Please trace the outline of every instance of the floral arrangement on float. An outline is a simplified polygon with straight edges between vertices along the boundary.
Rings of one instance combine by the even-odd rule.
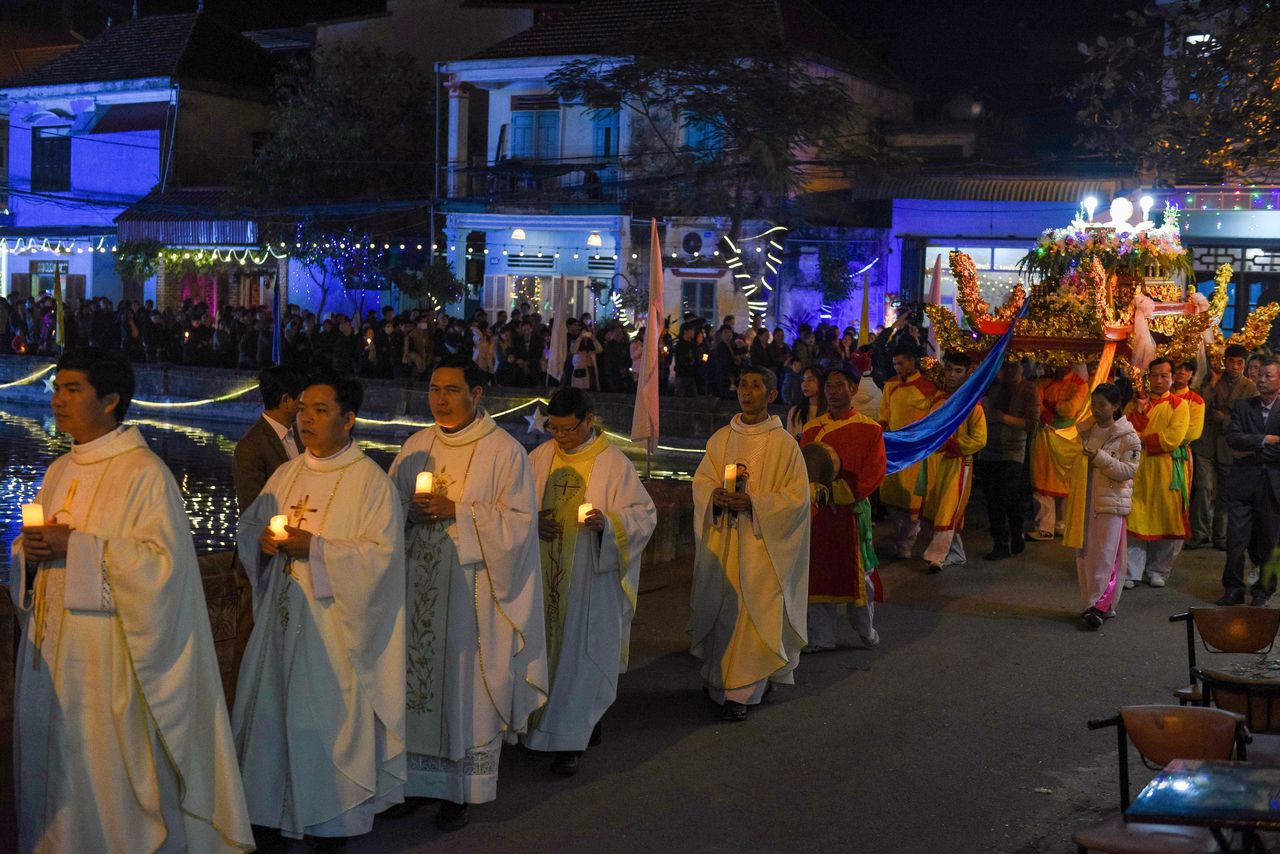
[[[1078,217],[1066,228],[1047,230],[1018,265],[1031,287],[1019,281],[1003,305],[992,308],[979,294],[977,268],[965,253],[952,251],[948,260],[957,285],[956,301],[969,328],[963,330],[950,310],[938,305],[924,306],[940,346],[980,354],[994,346],[996,338],[1014,327],[1009,353],[1012,358],[1029,357],[1055,368],[1095,359],[1110,342],[1115,344],[1117,358],[1140,371],[1158,355],[1180,361],[1203,355],[1220,367],[1226,343],[1240,343],[1252,350],[1264,342],[1280,309],[1280,303],[1260,307],[1251,314],[1243,330],[1227,341],[1219,326],[1227,301],[1232,268],[1224,263],[1218,270],[1210,299],[1181,283],[1194,281],[1192,263],[1180,240],[1177,209],[1167,205],[1159,227],[1147,218],[1151,202],[1144,197],[1141,221],[1132,224],[1133,207],[1127,198],[1113,200],[1106,222]]]

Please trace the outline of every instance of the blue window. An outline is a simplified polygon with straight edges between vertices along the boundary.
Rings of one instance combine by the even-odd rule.
[[[619,155],[618,135],[619,129],[619,110],[610,110],[608,111],[597,111],[593,116],[593,156],[597,159],[613,159]]]
[[[36,192],[55,192],[71,190],[71,140],[69,127],[37,127],[32,129],[31,189]]]
[[[551,160],[559,157],[559,134],[560,114],[558,110],[540,110],[536,111],[513,111],[511,126],[511,158],[521,160]]]
[[[692,118],[686,121],[684,131],[684,146],[692,155],[695,161],[704,163],[715,160],[720,153],[723,143],[720,131],[714,124],[702,119]]]
[[[716,313],[716,280],[682,280],[681,285],[683,311],[692,313],[714,324],[717,320]]]

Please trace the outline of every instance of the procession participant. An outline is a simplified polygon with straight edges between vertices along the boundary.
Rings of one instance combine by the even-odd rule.
[[[1091,397],[1091,417],[1081,425],[1079,440],[1085,465],[1084,496],[1078,523],[1073,508],[1068,506],[1067,515],[1072,527],[1082,528],[1082,538],[1076,552],[1076,565],[1081,597],[1086,607],[1080,616],[1087,627],[1096,629],[1114,615],[1121,593],[1126,564],[1126,519],[1130,511],[1134,480],[1141,456],[1141,442],[1134,427],[1121,413],[1122,396],[1119,387],[1104,382],[1093,390]],[[1066,539],[1075,540],[1069,531]]]
[[[938,451],[928,457],[925,467],[926,489],[923,500],[922,517],[928,526],[930,541],[923,554],[930,573],[942,572],[943,567],[966,563],[966,556],[960,534],[963,528],[964,516],[972,488],[973,456],[986,445],[986,422],[982,407],[978,403],[956,431]],[[972,371],[972,360],[963,352],[948,352],[944,357],[944,387],[935,397],[932,409],[937,410],[965,381]]]
[[[435,822],[444,830],[460,830],[468,821],[468,805],[495,800],[502,741],[525,731],[530,714],[546,702],[547,665],[534,479],[526,451],[481,408],[485,379],[473,362],[461,355],[442,359],[430,379],[429,401],[435,424],[410,436],[390,468],[408,517],[407,551],[408,733],[409,771],[407,794],[415,799],[393,813],[401,816],[431,797],[442,800]],[[418,490],[419,475],[429,474],[431,483]]]
[[[901,430],[929,414],[932,399],[937,390],[935,385],[918,372],[919,349],[914,343],[901,343],[893,350],[892,363],[896,375],[885,383],[880,406],[879,423],[883,431]],[[886,477],[880,489],[880,501],[886,507],[895,526],[894,552],[898,558],[910,558],[920,527],[921,496],[914,493],[921,463],[917,463]],[[858,384],[856,380],[853,388],[856,393]]]
[[[815,486],[813,498],[808,607],[809,642],[804,651],[813,652],[835,648],[839,610],[846,605],[848,619],[865,646],[874,648],[880,641],[873,624],[875,588],[871,575],[876,565],[868,498],[885,481],[886,455],[881,426],[852,409],[852,401],[860,380],[855,369],[843,367],[830,370],[823,382],[829,411],[808,425],[801,439],[802,447],[818,445],[837,462],[829,481]]]
[[[287,366],[272,366],[261,371],[258,380],[258,388],[263,401],[264,412],[237,443],[233,457],[233,477],[239,510],[242,514],[262,490],[270,476],[277,468],[300,454],[303,448],[296,432],[295,420],[299,405],[298,399],[305,384],[305,377],[298,369]]]
[[[1130,402],[1125,414],[1138,432],[1142,443],[1141,463],[1134,479],[1132,507],[1128,520],[1128,570],[1124,588],[1131,589],[1146,574],[1151,587],[1164,587],[1171,572],[1178,542],[1189,536],[1188,503],[1188,469],[1184,441],[1190,423],[1190,406],[1181,398],[1170,394],[1173,364],[1168,358],[1156,358],[1147,367],[1148,392]]]
[[[1073,452],[1069,445],[1056,431],[1071,426],[1089,399],[1088,381],[1083,375],[1084,365],[1068,368],[1059,368],[1051,378],[1041,386],[1040,421],[1042,426],[1033,436],[1030,450],[1031,476],[1035,506],[1035,528],[1027,535],[1030,539],[1049,541],[1062,532],[1062,504],[1069,491],[1067,477]]]
[[[656,509],[629,459],[597,428],[591,399],[579,388],[561,388],[549,399],[547,428],[553,437],[529,456],[539,503],[539,531],[550,690],[547,706],[535,713],[522,743],[534,750],[556,752],[552,771],[563,776],[576,773],[580,756],[589,744],[598,742],[600,720],[616,697],[618,677],[627,667],[631,623],[636,604],[643,551],[657,523]]]
[[[806,637],[805,598],[808,586],[810,520],[808,483],[799,447],[777,417],[769,415],[768,406],[777,396],[776,377],[767,369],[748,367],[742,369],[737,391],[741,412],[707,441],[707,452],[693,477],[694,519],[696,545],[689,629],[692,654],[702,660],[701,675],[706,693],[722,707],[721,718],[731,721],[745,721],[749,706],[758,704],[772,683],[790,684]]]
[[[316,837],[314,850],[342,850],[346,838],[370,832],[376,812],[402,800],[405,781],[405,686],[403,515],[391,480],[351,439],[364,391],[356,379],[335,375],[318,377],[303,389],[296,423],[306,453],[278,468],[237,524],[237,552],[254,587],[255,623],[240,671],[233,720],[252,821],[290,838]]]
[[[1200,389],[1206,405],[1204,427],[1200,439],[1192,444],[1194,471],[1192,484],[1191,539],[1185,547],[1193,550],[1211,545],[1218,550],[1225,550],[1227,535],[1227,483],[1231,466],[1238,456],[1227,444],[1226,435],[1236,400],[1257,396],[1257,386],[1243,374],[1249,350],[1238,343],[1226,346],[1222,371]]]
[[[1193,447],[1203,435],[1205,423],[1205,402],[1202,396],[1189,386],[1197,371],[1197,364],[1195,360],[1188,360],[1175,365],[1170,394],[1182,399],[1189,408],[1189,420],[1187,432],[1181,445],[1180,455],[1185,455],[1184,467],[1188,493],[1188,514],[1187,541],[1177,541],[1174,546],[1174,557],[1181,553],[1184,546],[1193,536],[1190,518],[1193,506],[1195,461]]]
[[[994,549],[983,559],[993,561],[1005,559],[1024,550],[1022,483],[1025,471],[1024,462],[1027,445],[1027,432],[1035,422],[1039,411],[1038,393],[1033,383],[1024,379],[1022,362],[1008,359],[1001,367],[997,382],[988,390],[982,404],[986,419],[988,443],[976,457],[975,466],[976,479],[984,494]]]
[[[134,427],[122,426],[134,391],[133,370],[122,352],[89,348],[67,352],[58,363],[51,406],[57,428],[74,439],[70,452],[52,462],[35,500],[42,507],[43,524],[26,527],[12,545],[10,587],[22,631],[17,651],[14,698],[14,774],[19,851],[76,851],[89,846],[110,851],[245,851],[253,844],[189,522],[174,477]]]

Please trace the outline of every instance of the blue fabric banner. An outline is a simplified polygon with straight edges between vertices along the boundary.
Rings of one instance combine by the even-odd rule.
[[[891,474],[913,465],[941,448],[963,423],[975,406],[979,403],[1004,363],[1004,356],[1012,337],[1014,324],[1003,334],[972,375],[947,400],[942,406],[924,418],[900,430],[884,433],[887,462],[887,473]]]

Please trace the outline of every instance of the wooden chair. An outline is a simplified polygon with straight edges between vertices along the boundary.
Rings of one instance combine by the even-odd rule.
[[[1087,723],[1090,730],[1116,726],[1121,811],[1099,823],[1078,829],[1071,837],[1080,854],[1090,851],[1108,852],[1112,854],[1202,854],[1221,851],[1210,830],[1205,828],[1125,822],[1122,812],[1130,805],[1128,747],[1131,741],[1146,766],[1158,770],[1174,759],[1225,760],[1243,756],[1249,734],[1240,715],[1218,709],[1208,709],[1202,706],[1173,706],[1152,705],[1122,707],[1116,717]],[[1214,715],[1200,714],[1210,710]]]
[[[1174,691],[1180,705],[1201,704],[1201,690],[1196,674],[1197,668],[1195,635],[1198,630],[1206,652],[1214,654],[1229,653],[1269,653],[1280,628],[1280,610],[1273,609],[1231,606],[1227,607],[1191,608],[1186,612],[1169,617],[1169,622],[1185,622],[1190,684]]]
[[[1248,761],[1260,764],[1280,765],[1280,681],[1250,678],[1209,670],[1198,670],[1197,674],[1203,687],[1203,704],[1242,715],[1252,735],[1248,751]]]

